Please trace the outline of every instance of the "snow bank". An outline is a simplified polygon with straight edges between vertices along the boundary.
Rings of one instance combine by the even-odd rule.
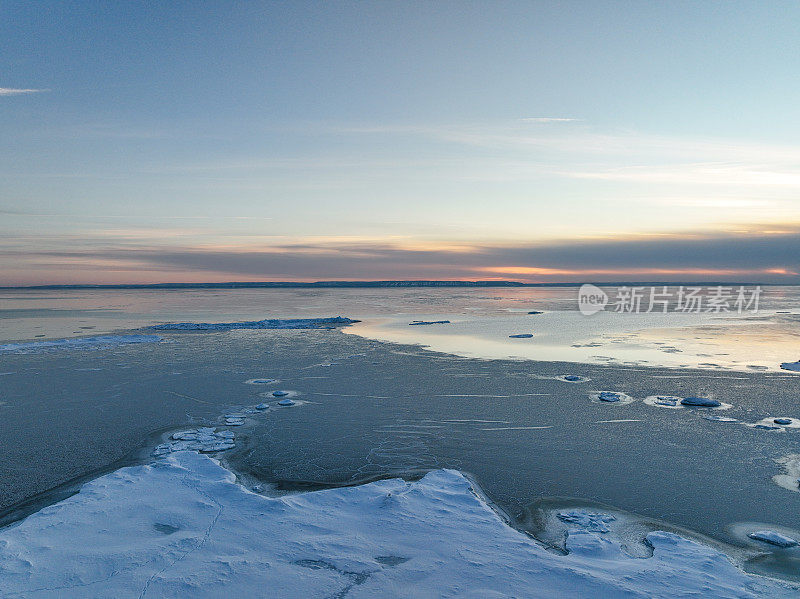
[[[94,349],[129,344],[160,342],[162,337],[155,335],[108,335],[91,337],[70,338],[33,342],[4,344],[0,346],[0,352],[15,353],[35,353],[41,351],[60,349]]]
[[[554,555],[505,524],[472,490],[468,481],[455,470],[438,470],[411,484],[398,479],[269,499],[236,484],[234,475],[206,455],[184,451],[170,454],[155,464],[125,468],[87,483],[77,495],[35,513],[18,524],[0,531],[0,597],[273,597],[309,599],[319,597],[507,597],[781,597],[797,596],[797,590],[781,583],[746,575],[716,550],[665,532],[652,532],[647,537],[654,550],[652,559],[628,558],[610,536],[580,528],[581,518],[574,518],[566,544],[569,556]]]
[[[249,321],[229,323],[166,323],[147,327],[154,330],[221,330],[244,329],[328,329],[352,324],[360,321],[342,317],[332,317],[330,318],[290,319],[267,319],[259,321]]]

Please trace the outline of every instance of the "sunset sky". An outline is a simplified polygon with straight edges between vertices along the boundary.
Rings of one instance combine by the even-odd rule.
[[[800,2],[512,2],[70,3],[5,1],[0,10],[0,285],[350,279],[509,279],[525,281],[720,280],[800,283],[800,35]]]

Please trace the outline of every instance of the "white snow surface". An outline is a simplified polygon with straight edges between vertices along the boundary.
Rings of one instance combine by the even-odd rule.
[[[157,335],[107,335],[105,336],[83,337],[8,344],[0,345],[0,353],[35,353],[41,351],[60,349],[89,349],[109,347],[128,344],[160,342],[164,339]]]
[[[717,550],[666,532],[651,532],[647,538],[654,548],[653,558],[628,558],[611,537],[574,527],[565,542],[570,555],[554,555],[507,525],[474,493],[468,480],[454,470],[436,470],[418,481],[384,480],[356,487],[339,488],[272,498],[253,493],[235,482],[235,475],[209,456],[181,450],[151,464],[124,468],[85,484],[77,495],[45,508],[0,532],[0,596],[6,598],[171,597],[272,597],[309,599],[336,596],[350,599],[384,597],[605,597],[797,597],[797,590],[782,583],[745,574]]]

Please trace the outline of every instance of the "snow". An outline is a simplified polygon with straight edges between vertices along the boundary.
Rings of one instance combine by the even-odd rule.
[[[259,321],[249,321],[229,323],[166,323],[147,327],[154,330],[222,330],[245,329],[328,329],[360,322],[343,317],[333,317],[331,318],[287,319],[267,319]]]
[[[759,530],[748,534],[749,537],[756,540],[762,541],[769,544],[784,548],[792,547],[798,544],[798,541],[792,538],[772,530]]]
[[[152,464],[123,468],[84,485],[79,493],[0,531],[0,596],[7,598],[160,597],[247,597],[264,596],[307,599],[346,595],[350,599],[370,597],[677,597],[797,597],[797,587],[743,573],[717,550],[663,531],[646,535],[654,555],[649,558],[629,558],[614,537],[584,529],[569,529],[565,556],[549,552],[529,537],[507,526],[473,489],[466,478],[454,470],[435,470],[414,483],[396,479],[274,498],[253,493],[236,483],[235,475],[208,456],[181,450]]]
[[[15,343],[0,345],[0,353],[36,353],[42,351],[65,349],[98,349],[128,344],[149,343],[161,342],[163,338],[157,335],[107,335],[103,336],[70,338],[35,342]]]

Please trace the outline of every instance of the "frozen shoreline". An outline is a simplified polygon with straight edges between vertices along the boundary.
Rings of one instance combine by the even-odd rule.
[[[629,558],[609,535],[578,523],[570,527],[566,556],[551,554],[527,536],[506,525],[457,470],[434,470],[415,483],[393,478],[363,485],[272,498],[252,493],[237,483],[235,475],[209,456],[181,450],[151,464],[124,468],[86,483],[77,495],[44,509],[0,532],[0,595],[10,597],[69,597],[102,596],[177,597],[255,596],[267,589],[273,597],[321,597],[347,593],[348,597],[400,596],[498,596],[671,597],[693,593],[717,597],[796,597],[797,590],[789,585],[743,573],[717,550],[663,531],[647,535],[655,554],[650,558]]]

